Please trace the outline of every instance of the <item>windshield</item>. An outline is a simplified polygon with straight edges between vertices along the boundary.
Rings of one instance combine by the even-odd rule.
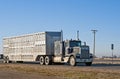
[[[79,41],[70,41],[70,47],[80,47],[81,46],[81,42]]]

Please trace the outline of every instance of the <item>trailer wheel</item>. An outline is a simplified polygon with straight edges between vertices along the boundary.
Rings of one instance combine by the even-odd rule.
[[[5,59],[4,61],[3,59],[3,63],[6,63]]]
[[[76,64],[75,58],[72,56],[71,55],[69,62],[71,66],[75,66]]]
[[[9,58],[8,56],[5,56],[3,62],[4,63],[10,63]]]
[[[40,61],[40,65],[44,65],[44,57],[42,56],[40,56],[40,60],[38,61]]]
[[[51,60],[49,56],[46,56],[45,59],[45,65],[50,65],[51,64]]]

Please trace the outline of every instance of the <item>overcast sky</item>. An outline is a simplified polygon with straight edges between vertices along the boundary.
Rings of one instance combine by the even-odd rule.
[[[64,33],[64,39],[76,39],[76,33],[78,29],[79,31],[80,39],[84,42],[85,40],[90,47],[91,52],[92,54],[93,48],[93,33],[90,31],[93,29],[97,29],[98,31],[96,34],[96,54],[97,56],[101,56],[105,55],[107,56],[111,56],[111,46],[112,42],[115,46],[114,53],[116,55],[120,55],[120,35],[119,37],[120,31],[120,0],[0,0],[0,38],[1,52],[2,50],[2,41],[3,37],[14,36],[16,36],[24,34],[47,31],[59,31],[62,29]]]

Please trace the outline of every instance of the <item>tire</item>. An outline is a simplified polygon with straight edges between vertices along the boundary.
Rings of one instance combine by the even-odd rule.
[[[45,65],[50,65],[51,64],[51,60],[49,56],[46,56],[45,59]]]
[[[45,61],[43,56],[40,56],[39,62],[40,60],[40,65],[44,65],[44,63]]]
[[[3,59],[3,63],[6,63],[5,59],[4,61]]]
[[[86,66],[91,66],[92,62],[88,62],[84,64],[86,64]]]
[[[9,63],[9,57],[7,56],[5,57],[4,58],[3,63]]]
[[[71,55],[69,62],[70,65],[72,66],[76,66],[76,61],[74,57],[72,56]]]

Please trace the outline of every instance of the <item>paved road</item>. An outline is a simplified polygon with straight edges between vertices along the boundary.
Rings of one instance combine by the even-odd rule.
[[[120,70],[120,64],[101,64],[101,63],[93,64],[91,66],[85,66],[85,64],[77,64],[77,66],[75,66],[76,68],[91,68],[91,69],[112,69],[112,70]],[[66,68],[66,67],[69,68],[69,67],[72,67],[69,64],[54,64],[54,65],[48,65],[48,66],[53,66],[53,67],[65,67]],[[30,62],[25,62],[25,63],[23,63],[24,64],[36,65],[36,66],[39,66],[39,63],[30,63]],[[22,63],[21,64],[22,64]]]
[[[114,63],[112,64],[110,60],[107,60],[107,62],[108,62],[110,63],[106,63],[106,61],[101,60],[96,60],[98,61],[94,61],[92,65],[93,66],[85,66],[85,64],[77,64],[76,68],[77,67],[82,68],[86,67],[93,68],[105,69],[103,68],[107,69],[111,69],[120,70],[120,64],[115,64]],[[39,66],[39,63],[38,62],[34,63],[36,62],[25,62],[23,63],[18,63],[21,64],[26,64]],[[57,67],[61,66],[68,67],[72,67],[68,65],[70,64],[56,64],[54,65],[48,65],[51,66],[57,66]],[[0,64],[2,64],[3,60],[1,58],[0,60]],[[19,64],[17,63],[11,63],[14,64]],[[116,62],[115,59],[114,62]],[[118,62],[118,60],[116,61]],[[120,63],[120,60],[119,62]],[[96,64],[96,62],[97,62],[97,63]],[[101,64],[101,62],[102,62],[102,63]]]

